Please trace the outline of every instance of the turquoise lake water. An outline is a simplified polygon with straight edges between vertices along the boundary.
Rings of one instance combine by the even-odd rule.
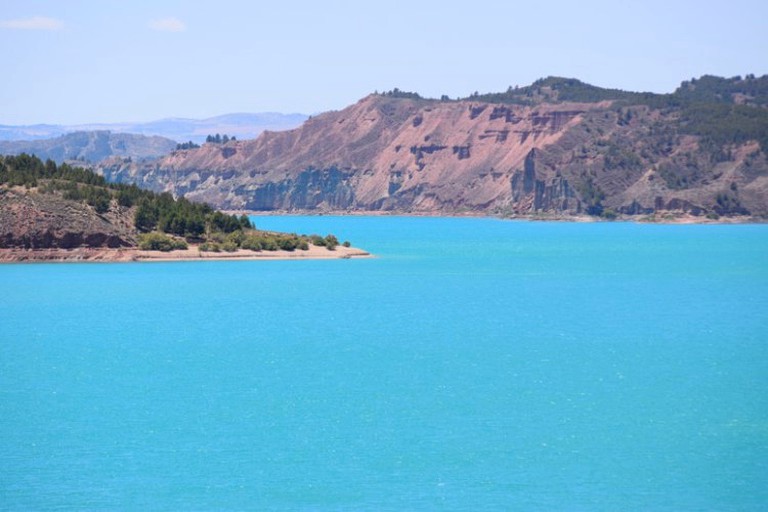
[[[255,217],[258,227],[308,233],[333,233],[378,256],[359,260],[0,265],[0,510],[544,510],[760,511],[768,509],[768,225],[686,226],[509,222],[500,220],[381,217]]]

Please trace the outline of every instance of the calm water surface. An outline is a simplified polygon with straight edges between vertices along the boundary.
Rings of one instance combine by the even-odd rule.
[[[768,226],[666,226],[613,223],[588,224],[511,222],[488,219],[289,217],[256,217],[258,227],[308,233],[334,233],[378,255],[367,260],[1,265],[0,275],[0,509],[7,510],[623,510],[765,510],[768,506]]]

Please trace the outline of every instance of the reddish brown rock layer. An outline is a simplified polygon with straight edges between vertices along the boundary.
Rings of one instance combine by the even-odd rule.
[[[84,246],[114,248],[136,246],[136,239],[132,229],[132,221],[128,212],[119,210],[100,215],[87,205],[63,199],[59,195],[38,193],[33,190],[0,188],[0,248],[22,248],[26,249],[45,248],[70,249]]]
[[[672,210],[699,215],[707,213],[768,215],[768,162],[756,142],[729,148],[727,156],[717,159],[701,148],[699,139],[675,132],[676,114],[641,106],[621,107],[610,102],[541,104],[536,106],[498,105],[467,101],[427,101],[372,95],[345,109],[313,117],[297,129],[284,132],[266,132],[255,140],[206,145],[198,149],[179,151],[154,162],[142,164],[113,160],[99,169],[111,181],[134,182],[157,191],[168,191],[230,210],[390,211],[423,213],[562,214],[598,213],[605,208],[630,215]]]

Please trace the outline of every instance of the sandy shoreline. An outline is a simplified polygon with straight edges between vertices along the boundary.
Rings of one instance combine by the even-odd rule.
[[[168,252],[147,251],[131,248],[117,248],[35,249],[0,249],[0,263],[43,262],[160,262],[183,261],[238,261],[261,260],[297,260],[366,258],[373,256],[369,253],[358,248],[338,246],[333,252],[324,247],[312,246],[307,250],[283,251],[263,251],[257,252],[241,249],[234,252],[203,252],[194,246],[188,249]]]

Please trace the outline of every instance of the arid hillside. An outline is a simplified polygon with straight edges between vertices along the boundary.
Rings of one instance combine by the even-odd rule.
[[[137,240],[132,217],[126,209],[115,208],[102,214],[97,214],[94,209],[83,203],[67,200],[58,195],[33,193],[21,187],[15,188],[0,188],[0,248],[18,247],[27,249],[48,248],[71,249],[79,247],[104,247],[115,248],[137,246]]]
[[[373,94],[345,109],[312,117],[299,128],[283,132],[267,132],[254,140],[205,145],[142,164],[113,158],[97,168],[109,181],[129,183],[234,210],[345,211],[384,211],[452,214],[470,212],[507,215],[643,214],[672,211],[701,215],[768,215],[768,165],[764,147],[768,137],[768,118],[761,94],[768,77],[709,81],[705,76],[700,83],[685,83],[674,95],[652,95],[602,89],[566,79],[546,79],[518,91],[453,100],[425,100],[412,93]],[[713,100],[705,92],[726,90]]]

